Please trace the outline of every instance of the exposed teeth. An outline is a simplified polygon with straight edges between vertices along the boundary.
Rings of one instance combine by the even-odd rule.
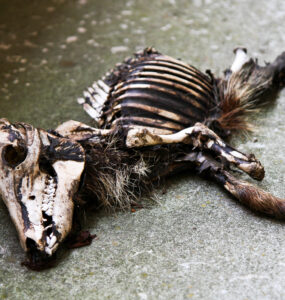
[[[42,201],[42,211],[48,216],[52,216],[53,212],[55,197],[57,185],[55,181],[52,177],[48,177],[46,180],[46,186],[44,190],[44,195]],[[48,255],[52,255],[53,251],[51,250],[57,248],[57,237],[52,233],[48,236],[46,236],[46,244],[45,251]],[[44,230],[47,232],[48,228],[52,228],[52,224],[50,224],[46,226]]]
[[[46,181],[46,186],[44,190],[44,196],[42,202],[42,211],[44,211],[47,215],[51,216],[53,212],[54,201],[55,197],[56,189],[56,184],[53,178],[52,177],[48,177]]]
[[[45,247],[45,251],[48,255],[52,255],[52,251],[49,247]]]
[[[53,197],[54,196],[55,188],[47,188],[43,191],[46,193],[46,196]]]
[[[42,210],[45,211],[47,211],[49,209],[49,205],[47,204],[43,204],[42,206]]]
[[[46,211],[45,211],[48,216],[52,216],[53,210],[53,208],[50,208]]]
[[[45,197],[42,202],[43,205],[47,205],[52,201],[54,200],[51,198]]]
[[[51,248],[54,246],[57,240],[56,236],[52,236],[49,243],[48,242],[48,247]]]

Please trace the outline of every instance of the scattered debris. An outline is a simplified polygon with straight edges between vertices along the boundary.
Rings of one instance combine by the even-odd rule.
[[[86,28],[82,27],[80,27],[76,30],[80,33],[86,33],[87,29],[86,31]]]
[[[130,49],[126,46],[115,46],[111,48],[112,55],[113,54],[119,53],[123,52],[126,52]]]
[[[70,36],[66,38],[66,43],[72,43],[77,41],[78,39],[78,37],[76,36]]]

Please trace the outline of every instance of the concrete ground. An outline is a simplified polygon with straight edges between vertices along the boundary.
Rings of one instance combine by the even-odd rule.
[[[13,226],[2,201],[0,207],[0,299],[221,299],[285,299],[285,223],[253,214],[239,204],[226,193],[215,185],[187,173],[167,181],[166,190],[158,190],[154,201],[135,213],[123,212],[114,214],[89,212],[84,227],[99,236],[90,247],[73,250],[60,250],[58,267],[39,273],[30,271],[20,265],[24,258]],[[179,0],[158,1],[146,0],[113,0],[42,1],[2,0],[0,14],[0,115],[14,121],[25,121],[44,128],[53,128],[65,120],[72,119],[91,122],[75,101],[83,89],[102,75],[117,62],[139,49],[152,46],[169,55],[180,58],[204,70],[209,68],[217,74],[230,65],[233,58],[232,49],[238,45],[246,46],[250,54],[259,58],[260,62],[272,60],[285,49],[284,23],[285,19],[285,2],[280,0],[245,1]],[[285,195],[284,175],[285,171],[284,151],[285,147],[285,92],[282,92],[277,103],[252,122],[259,127],[252,136],[236,138],[233,142],[242,151],[255,153],[264,165],[267,173],[263,182],[257,185],[280,196]]]

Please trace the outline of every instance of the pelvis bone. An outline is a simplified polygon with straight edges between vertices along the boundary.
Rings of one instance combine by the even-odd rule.
[[[72,225],[73,205],[72,197],[77,190],[81,174],[84,168],[84,151],[78,143],[58,137],[43,130],[34,128],[24,123],[11,124],[6,119],[0,119],[0,126],[0,174],[0,189],[1,195],[7,207],[18,232],[21,244],[24,250],[34,252],[44,256],[51,256],[55,251],[60,243],[70,231]]]

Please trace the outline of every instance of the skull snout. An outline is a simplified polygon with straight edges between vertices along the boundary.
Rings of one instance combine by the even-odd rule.
[[[73,196],[77,190],[82,172],[85,164],[85,156],[83,148],[77,143],[70,140],[53,135],[43,130],[39,130],[23,123],[11,124],[6,120],[0,120],[0,192],[18,232],[19,238],[23,249],[29,253],[35,253],[35,257],[52,256],[62,241],[70,232],[72,224],[74,203]]]

